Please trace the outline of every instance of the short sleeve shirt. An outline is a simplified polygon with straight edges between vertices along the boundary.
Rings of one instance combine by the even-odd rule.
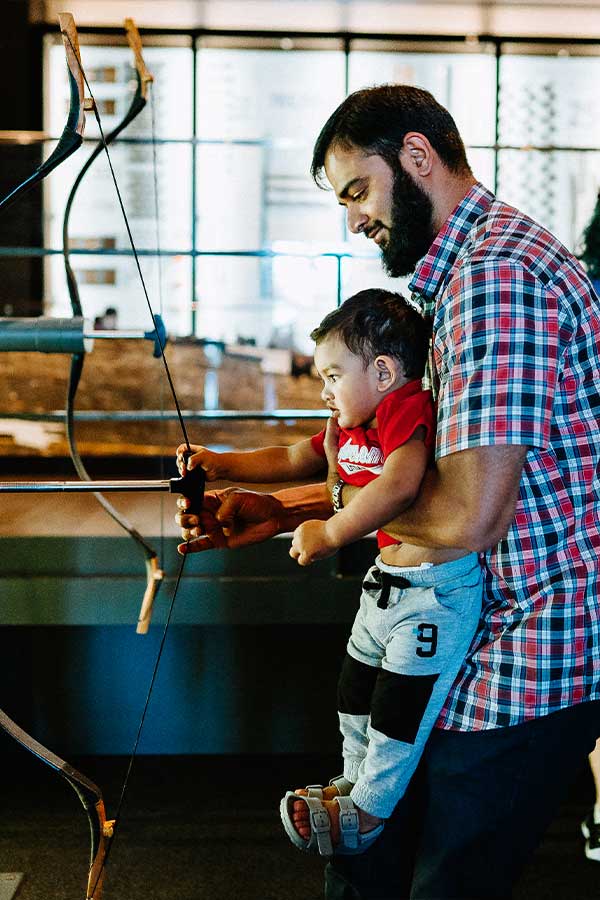
[[[600,696],[600,609],[598,598],[600,539],[600,303],[578,260],[547,230],[476,184],[456,208],[417,267],[411,285],[413,297],[434,320],[430,376],[437,389],[438,426],[435,452],[437,459],[470,448],[493,445],[527,446],[515,517],[506,537],[484,554],[485,600],[479,627],[466,660],[449,695],[437,726],[468,731],[512,725]]]
[[[419,425],[423,426],[426,432],[425,445],[432,453],[435,436],[435,414],[431,391],[422,389],[421,380],[413,380],[384,397],[376,411],[376,427],[358,427],[350,429],[340,429],[337,470],[341,479],[355,486],[363,486],[381,474],[385,460],[392,452],[409,440]],[[325,430],[311,438],[312,447],[316,452],[325,457],[324,444]],[[379,530],[377,537],[380,548],[397,542],[388,535]]]

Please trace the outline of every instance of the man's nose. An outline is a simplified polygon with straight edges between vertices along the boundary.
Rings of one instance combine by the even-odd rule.
[[[325,402],[332,397],[332,393],[331,392],[327,386],[324,386],[321,392],[321,399]]]
[[[369,217],[358,209],[354,210],[349,207],[347,211],[347,222],[349,230],[354,234],[360,234],[365,228],[369,220]]]

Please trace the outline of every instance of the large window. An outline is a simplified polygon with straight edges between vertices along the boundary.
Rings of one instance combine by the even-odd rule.
[[[373,247],[361,237],[347,234],[343,214],[329,194],[316,188],[309,175],[312,145],[324,120],[349,91],[395,80],[429,89],[452,112],[464,138],[472,167],[479,180],[550,228],[574,251],[593,208],[600,181],[600,126],[596,122],[600,52],[584,42],[564,46],[503,42],[313,38],[292,36],[282,40],[269,37],[207,35],[144,38],[144,56],[155,77],[153,102],[115,144],[111,153],[154,304],[161,309],[171,333],[242,346],[249,344],[310,354],[309,330],[340,300],[363,287],[388,284]],[[82,185],[71,216],[71,244],[86,314],[90,319],[115,306],[122,328],[146,323],[147,313],[104,157],[99,159]],[[107,133],[121,119],[131,99],[132,81],[129,47],[82,34],[82,55]],[[47,313],[69,315],[62,263],[52,252],[61,248],[63,210],[71,183],[98,133],[90,116],[86,146],[46,182]],[[54,37],[48,37],[45,60],[47,131],[57,136],[63,124],[67,93],[63,50]]]
[[[499,152],[498,191],[503,198],[519,207],[549,228],[571,249],[576,250],[583,230],[592,214],[600,180],[600,98],[595,86],[600,75],[600,60],[597,47],[579,46],[548,46],[542,54],[539,45],[504,43],[500,59]]]
[[[199,42],[197,57],[196,249],[201,255],[196,259],[196,335],[233,342],[254,341],[257,345],[286,347],[310,353],[309,332],[337,302],[337,267],[333,259],[319,256],[343,238],[342,213],[330,197],[315,188],[309,173],[313,143],[323,122],[345,95],[345,58],[340,41],[290,42],[275,46],[268,42],[252,47],[205,38]],[[244,255],[223,256],[223,251]]]
[[[155,78],[147,106],[111,147],[110,153],[137,248],[143,251],[142,266],[149,290],[175,333],[189,332],[192,232],[191,218],[193,90],[193,57],[189,39],[183,46],[146,46],[143,57]],[[80,285],[85,314],[91,320],[112,306],[117,309],[121,328],[142,327],[149,317],[106,158],[102,153],[82,181],[72,208],[69,231],[73,265]],[[120,122],[129,108],[135,86],[130,48],[85,44],[82,49],[83,61],[106,135]],[[45,181],[46,247],[59,248],[62,244],[63,211],[74,179],[100,136],[94,115],[87,113],[85,146]],[[46,47],[46,131],[57,136],[62,130],[68,105],[68,87],[63,47],[52,39]],[[70,315],[62,258],[49,258],[46,276],[47,313],[58,316]],[[156,248],[170,253],[159,260]]]

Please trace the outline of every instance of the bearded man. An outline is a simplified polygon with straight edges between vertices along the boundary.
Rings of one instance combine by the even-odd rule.
[[[600,545],[600,304],[578,260],[548,230],[499,200],[474,178],[453,117],[427,92],[407,85],[387,85],[352,93],[330,116],[315,144],[311,174],[319,182],[324,176],[347,212],[349,228],[380,246],[384,268],[393,276],[411,274],[412,296],[434,325],[429,380],[437,398],[438,421],[434,465],[425,477],[417,501],[385,529],[400,540],[432,547],[462,547],[481,553],[486,594],[479,627],[409,787],[379,837],[363,855],[333,856],[327,868],[325,895],[330,900],[511,898],[513,885],[600,732],[600,606],[598,596]],[[305,519],[331,516],[331,502],[323,485],[263,495],[231,489],[208,497],[202,521],[181,512],[177,520],[184,529],[199,528],[205,535],[189,542],[187,551],[248,544],[294,528]],[[345,486],[335,501],[346,506],[356,488]],[[298,803],[297,829],[307,828],[305,804]]]

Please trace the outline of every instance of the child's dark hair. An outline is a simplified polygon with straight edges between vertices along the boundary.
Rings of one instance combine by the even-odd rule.
[[[425,319],[402,295],[381,289],[366,289],[347,299],[341,306],[329,313],[311,333],[310,337],[318,344],[331,334],[338,335],[352,353],[362,358],[366,368],[378,355],[389,355],[402,363],[406,379],[419,378],[423,376],[427,359],[431,329],[430,320]]]

